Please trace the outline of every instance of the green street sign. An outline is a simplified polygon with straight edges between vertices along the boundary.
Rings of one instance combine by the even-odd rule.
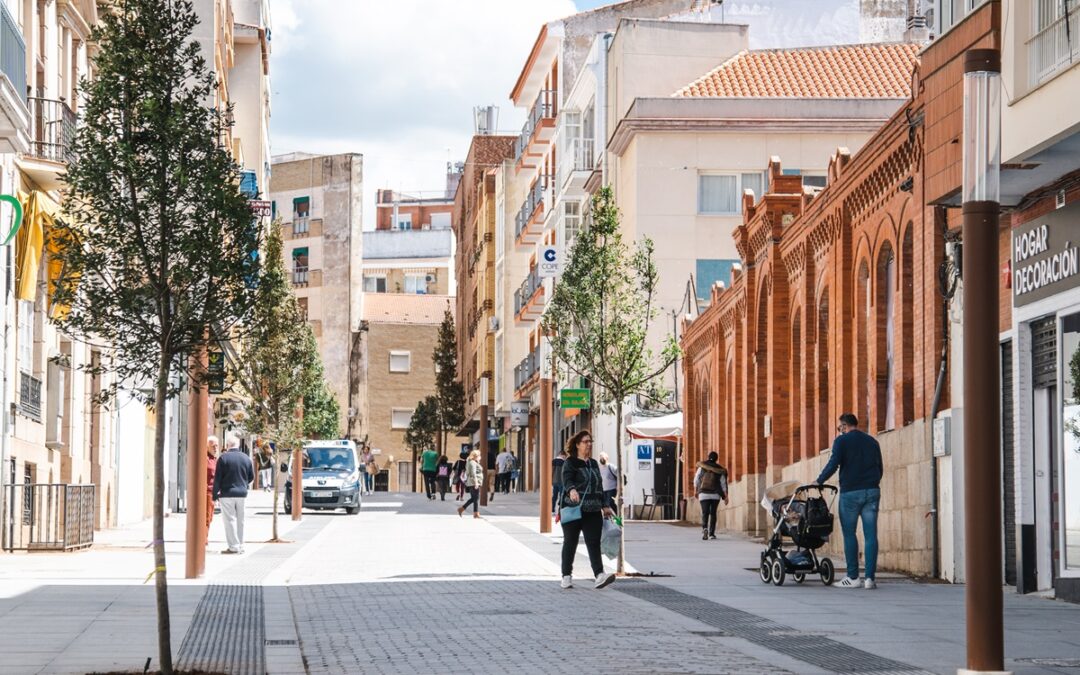
[[[560,407],[567,409],[589,409],[591,401],[591,390],[587,389],[562,389],[560,392]]]
[[[219,395],[224,393],[225,389],[225,380],[223,372],[222,374],[210,374],[207,379],[208,393],[212,395]]]
[[[223,352],[219,351],[208,351],[207,357],[208,359],[208,363],[207,372],[211,374],[223,374],[225,370],[225,357]]]

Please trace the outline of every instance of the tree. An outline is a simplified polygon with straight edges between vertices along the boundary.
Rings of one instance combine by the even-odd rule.
[[[575,239],[566,268],[557,284],[543,322],[543,329],[549,337],[554,358],[572,373],[586,378],[591,382],[596,402],[601,409],[613,410],[616,416],[615,447],[619,474],[617,504],[619,514],[623,504],[623,483],[621,476],[626,465],[621,442],[624,404],[632,395],[652,393],[657,380],[679,356],[679,347],[670,336],[656,355],[647,343],[650,323],[657,313],[654,304],[658,280],[651,239],[644,238],[631,248],[623,242],[619,226],[619,216],[610,187],[604,187],[593,197],[590,223]],[[618,573],[624,572],[624,544],[618,555]]]
[[[414,475],[413,492],[417,488],[415,478],[418,454],[434,446],[436,437],[443,432],[440,422],[437,396],[428,396],[419,403],[412,414],[409,425],[405,434],[405,444],[412,454],[413,477]]]
[[[257,287],[250,325],[242,341],[241,367],[237,379],[249,402],[249,415],[246,426],[249,431],[283,448],[296,448],[303,442],[307,413],[298,415],[305,393],[324,384],[316,341],[310,327],[306,322],[292,293],[283,257],[279,223],[275,223],[267,237],[264,253],[265,264]],[[272,519],[272,540],[278,541],[278,483],[277,456],[275,452],[272,479],[273,496]]]
[[[207,330],[227,331],[244,318],[252,304],[252,282],[258,270],[259,233],[251,207],[239,189],[239,169],[222,143],[228,132],[225,114],[213,107],[215,81],[191,35],[198,21],[191,0],[115,0],[93,32],[96,78],[82,83],[84,123],[76,131],[74,149],[79,160],[68,166],[64,224],[51,233],[55,260],[63,270],[51,292],[54,306],[66,308],[54,314],[54,321],[68,334],[107,345],[113,357],[92,368],[98,372],[113,371],[120,385],[133,389],[152,382],[152,394],[143,398],[155,410],[153,544],[160,666],[163,673],[173,672],[163,527],[165,406],[189,377],[170,381],[172,370],[187,371],[189,353],[206,344]]]
[[[312,386],[306,391],[303,397],[303,430],[305,439],[331,439],[339,437],[340,419],[340,407],[336,398],[330,390],[325,379],[323,366],[321,360],[317,365],[315,375]],[[314,345],[314,336],[311,341]]]
[[[439,449],[445,455],[449,432],[454,431],[463,423],[465,415],[464,409],[465,397],[463,385],[458,379],[457,368],[457,338],[453,314],[448,305],[439,328],[436,346],[433,352],[433,359],[436,369],[436,407],[439,431],[437,437]]]

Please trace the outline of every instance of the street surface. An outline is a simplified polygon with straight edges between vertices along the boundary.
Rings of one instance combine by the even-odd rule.
[[[558,588],[559,533],[539,535],[533,495],[498,495],[479,520],[457,517],[452,499],[432,502],[413,494],[382,494],[366,498],[360,515],[306,512],[301,523],[281,519],[284,544],[262,544],[269,536],[269,495],[256,491],[248,501],[248,553],[239,557],[219,555],[225,540],[218,519],[212,527],[206,579],[183,581],[183,514],[166,519],[174,650],[181,667],[231,673],[544,673],[589,671],[633,673],[954,673],[964,658],[963,587],[922,583],[883,574],[877,591],[826,589],[813,577],[802,585],[764,586],[755,575],[759,545],[734,536],[702,542],[696,528],[669,524],[630,524],[626,532],[629,562],[642,574],[670,575],[621,579],[601,592],[592,589],[582,545],[572,591]],[[151,568],[149,524],[98,533],[98,545],[83,553],[0,555],[0,674],[142,671],[148,657],[156,668],[153,588],[143,582]],[[1080,666],[1080,606],[1006,592],[1007,666],[1017,673],[1077,673]]]

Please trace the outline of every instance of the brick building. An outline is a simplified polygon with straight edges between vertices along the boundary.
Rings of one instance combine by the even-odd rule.
[[[753,193],[743,195],[743,223],[733,232],[742,265],[732,273],[730,287],[713,286],[710,306],[684,328],[687,460],[684,478],[689,485],[693,467],[708,451],[717,450],[732,476],[732,501],[721,513],[725,527],[760,534],[770,523],[759,504],[765,487],[781,480],[812,481],[826,461],[838,414],[853,411],[882,444],[886,467],[880,523],[882,566],[921,572],[931,571],[931,527],[925,516],[931,504],[931,414],[943,337],[937,274],[945,255],[938,210],[924,207],[924,91],[915,72],[913,97],[853,156],[839,148],[829,161],[825,189],[804,186],[802,176],[784,175],[780,157],[769,161],[765,193],[755,204]],[[949,407],[947,391],[939,407]],[[829,546],[838,553],[839,537]]]

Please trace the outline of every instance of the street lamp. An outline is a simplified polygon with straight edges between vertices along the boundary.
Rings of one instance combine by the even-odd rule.
[[[966,52],[964,61],[963,200],[963,341],[964,447],[967,667],[959,673],[1003,673],[1003,610],[1000,489],[1000,450],[1001,446],[999,334],[998,237],[1000,186],[1001,105],[1000,52],[995,49],[974,49]]]

